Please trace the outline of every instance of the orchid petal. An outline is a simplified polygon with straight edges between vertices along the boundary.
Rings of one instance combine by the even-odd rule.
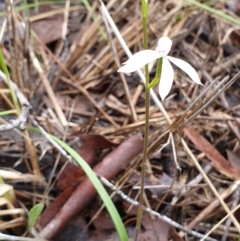
[[[138,52],[135,54],[124,63],[123,62],[124,66],[120,67],[118,70],[118,72],[129,73],[136,71],[144,66],[149,63],[163,56],[162,55],[162,54],[156,51],[152,50],[143,50],[139,52]]]
[[[194,68],[188,63],[180,59],[168,56],[167,57],[169,61],[170,61],[186,73],[195,83],[199,84],[203,85],[202,84],[199,78],[198,74]]]
[[[170,52],[172,44],[172,40],[170,38],[166,37],[162,37],[158,40],[158,44],[157,51],[161,52],[159,53],[164,53],[166,55]]]
[[[171,89],[173,82],[174,76],[174,72],[173,68],[170,63],[168,59],[165,57],[163,57],[162,66],[162,71],[160,79],[159,88],[159,93],[162,100],[162,102],[169,93]]]

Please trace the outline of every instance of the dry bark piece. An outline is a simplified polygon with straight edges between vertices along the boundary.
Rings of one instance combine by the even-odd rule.
[[[185,135],[193,142],[197,149],[204,153],[210,159],[211,163],[217,170],[230,178],[235,179],[239,179],[240,177],[240,171],[236,169],[232,166],[230,162],[229,162],[217,151],[215,147],[196,131],[192,128],[187,126],[184,130]]]
[[[50,240],[53,237],[80,211],[95,197],[96,191],[94,187],[87,177],[79,185],[60,210],[50,222],[40,231],[40,236]],[[97,174],[102,176],[109,180],[113,178],[134,158],[141,153],[143,146],[143,140],[140,134],[136,134],[125,141],[112,152],[104,158],[102,162],[97,165],[94,170]]]

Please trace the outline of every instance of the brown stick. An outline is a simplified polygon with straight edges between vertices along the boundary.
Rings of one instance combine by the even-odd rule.
[[[68,200],[67,200],[60,211],[48,225],[41,230],[40,236],[47,239],[51,239],[55,235],[64,227],[66,223],[78,213],[95,197],[96,191],[94,187],[87,177],[79,185]],[[106,178],[106,179],[110,180],[113,178],[135,157],[142,152],[143,144],[143,140],[140,134],[138,134],[131,137],[125,141],[112,152],[104,158],[102,162],[97,165],[94,169],[95,173]]]

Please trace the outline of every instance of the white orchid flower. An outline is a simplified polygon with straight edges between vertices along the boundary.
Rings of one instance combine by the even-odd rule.
[[[191,65],[184,61],[180,59],[169,56],[168,55],[171,49],[172,44],[172,40],[167,37],[161,37],[158,42],[158,46],[156,51],[154,50],[143,50],[135,54],[126,61],[123,66],[119,68],[118,72],[129,73],[136,71],[141,68],[153,61],[162,58],[162,70],[159,82],[159,95],[163,101],[168,94],[172,86],[174,77],[174,71],[170,61],[182,70],[197,84],[201,84],[199,77],[195,69]]]

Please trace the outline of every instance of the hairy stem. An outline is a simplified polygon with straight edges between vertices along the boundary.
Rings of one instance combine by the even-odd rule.
[[[144,141],[143,154],[142,161],[141,180],[141,184],[139,202],[140,205],[138,206],[137,219],[136,226],[135,241],[137,241],[138,236],[141,225],[142,215],[142,209],[144,194],[145,173],[147,157],[148,144],[149,126],[149,116],[150,96],[150,88],[148,88],[149,82],[149,74],[148,65],[146,65],[145,68],[146,88],[145,86],[145,126]],[[142,13],[143,33],[143,41],[144,49],[148,49],[148,45],[147,24],[148,4],[147,0],[142,0]]]

